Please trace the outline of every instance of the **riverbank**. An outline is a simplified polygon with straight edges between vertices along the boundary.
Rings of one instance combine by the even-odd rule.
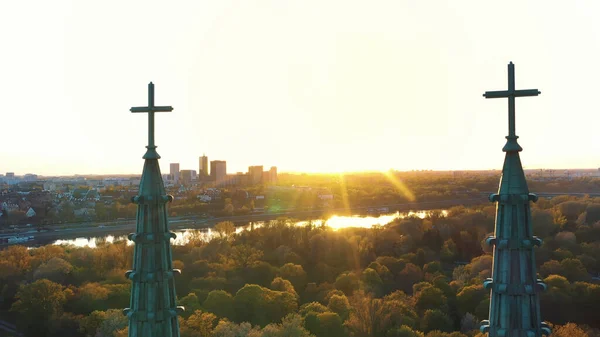
[[[367,216],[373,207],[359,207],[361,208],[342,209],[294,211],[273,213],[265,213],[213,218],[206,218],[199,216],[191,216],[172,218],[169,222],[171,230],[194,229],[209,228],[222,221],[230,221],[237,225],[245,225],[250,222],[267,221],[283,217],[305,220],[330,217],[334,215],[347,216]],[[83,237],[122,236],[135,231],[135,220],[110,223],[91,223],[86,226],[74,226],[53,231],[37,232],[31,230],[18,233],[18,235],[33,236],[33,240],[16,244],[31,246],[38,246],[52,243],[58,240],[65,240]],[[375,209],[387,209],[389,213],[400,212],[406,212],[418,210],[426,210],[445,209],[460,205],[471,206],[490,202],[483,198],[463,199],[418,203],[411,203],[379,206]],[[5,247],[12,244],[2,244],[0,247]]]

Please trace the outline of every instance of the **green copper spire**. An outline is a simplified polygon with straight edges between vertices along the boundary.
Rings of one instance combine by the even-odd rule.
[[[183,307],[176,306],[176,295],[173,276],[181,271],[172,268],[172,257],[170,243],[170,238],[175,238],[175,234],[169,231],[166,207],[166,203],[172,201],[174,197],[166,195],[158,161],[159,157],[154,142],[154,112],[172,111],[172,107],[154,106],[154,86],[151,82],[148,86],[148,107],[132,107],[131,112],[148,112],[149,127],[147,152],[143,157],[145,161],[138,195],[132,198],[132,202],[138,204],[136,232],[129,235],[129,239],[135,242],[133,268],[124,275],[132,281],[130,308],[123,310],[129,318],[129,337],[180,337],[177,317],[177,313],[183,311]]]
[[[490,195],[490,201],[497,202],[495,236],[487,238],[487,243],[493,247],[493,264],[492,277],[483,282],[485,288],[491,290],[491,298],[489,320],[482,322],[481,331],[488,333],[490,337],[539,337],[543,334],[550,335],[550,330],[547,324],[542,322],[540,317],[539,292],[547,286],[537,278],[533,247],[541,245],[541,240],[533,235],[529,201],[537,201],[537,196],[529,192],[519,155],[522,149],[517,142],[515,131],[515,97],[536,96],[541,93],[536,89],[528,90],[515,90],[514,66],[511,62],[508,66],[508,90],[487,92],[483,96],[487,98],[509,98],[509,134],[506,138],[507,142],[503,149],[506,154],[498,194]]]

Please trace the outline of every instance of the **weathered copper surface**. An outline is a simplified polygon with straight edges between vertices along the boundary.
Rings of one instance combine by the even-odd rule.
[[[509,134],[506,138],[507,142],[503,149],[506,154],[498,193],[490,195],[490,201],[497,203],[495,231],[494,236],[487,238],[486,242],[493,247],[493,264],[492,277],[484,281],[484,288],[491,290],[491,298],[489,320],[482,322],[481,331],[488,333],[490,337],[537,337],[550,334],[550,330],[547,324],[542,322],[540,316],[539,292],[547,286],[537,278],[533,247],[541,245],[541,240],[533,235],[529,201],[537,201],[537,196],[529,192],[519,155],[522,149],[517,142],[515,131],[515,97],[536,96],[541,93],[536,89],[528,90],[515,90],[514,66],[511,62],[508,66],[508,91],[485,92],[485,98],[498,98],[505,97],[509,99]]]
[[[138,195],[132,198],[132,202],[138,204],[136,233],[129,234],[129,239],[135,242],[133,265],[133,269],[126,272],[126,277],[132,281],[130,308],[123,310],[129,318],[129,337],[179,337],[179,326],[177,318],[177,314],[185,309],[176,305],[176,294],[173,276],[181,271],[172,268],[172,259],[170,239],[175,238],[175,234],[169,231],[166,204],[174,199],[171,195],[166,195],[158,161],[159,157],[154,142],[154,112],[167,111],[172,111],[173,107],[160,107],[154,106],[154,86],[151,82],[148,87],[148,107],[131,108],[131,112],[148,112],[149,127],[147,152],[144,156],[145,161]]]

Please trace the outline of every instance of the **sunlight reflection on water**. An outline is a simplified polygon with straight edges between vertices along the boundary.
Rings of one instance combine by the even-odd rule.
[[[342,216],[334,215],[325,221],[325,225],[335,230],[352,227],[361,228],[369,228],[377,225],[382,226],[388,224],[396,219],[415,216],[423,219],[432,212],[430,211],[422,211],[412,212],[402,213],[398,212],[390,214],[381,215],[377,217],[369,216]],[[75,239],[65,240],[57,240],[52,244],[57,245],[73,245],[79,247],[87,247],[94,248],[106,244],[120,241],[124,241],[129,245],[133,245],[133,242],[129,241],[126,235],[116,236],[108,235],[104,237],[80,237]],[[208,241],[219,234],[209,228],[205,229],[185,229],[172,231],[178,236],[171,242],[175,245],[183,245],[192,240]],[[237,226],[235,232],[240,233],[245,230],[263,227],[265,223],[264,221],[258,221],[242,226]],[[305,226],[310,222],[314,225],[318,226],[324,224],[321,218],[316,220],[312,220],[296,221],[295,226]],[[447,210],[441,210],[441,216],[447,216]],[[271,220],[275,222],[278,220]]]

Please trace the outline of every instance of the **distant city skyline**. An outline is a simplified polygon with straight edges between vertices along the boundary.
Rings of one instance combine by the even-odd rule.
[[[540,97],[520,99],[516,105],[516,132],[523,150],[521,159],[525,168],[600,168],[600,134],[597,130],[600,101],[596,100],[600,71],[600,26],[594,13],[600,13],[600,2],[505,1],[497,4],[473,0],[437,2],[434,10],[428,2],[390,1],[367,3],[340,1],[274,1],[241,3],[228,0],[146,4],[142,2],[106,0],[101,6],[85,2],[35,0],[31,2],[8,2],[0,6],[7,15],[0,22],[5,53],[0,54],[0,96],[2,100],[0,172],[35,173],[45,175],[97,174],[134,174],[141,171],[146,142],[146,119],[129,113],[129,107],[147,104],[146,85],[152,80],[156,86],[156,104],[173,106],[174,111],[156,115],[156,142],[163,174],[169,171],[170,162],[180,162],[182,168],[196,169],[202,152],[215,159],[226,159],[229,171],[241,171],[251,165],[277,166],[280,172],[341,172],[345,171],[501,169],[504,155],[501,151],[507,134],[506,102],[483,99],[483,91],[506,90],[506,64],[511,60],[516,66],[516,87],[540,89]]]
[[[33,172],[22,173],[18,172],[9,171],[7,172],[0,172],[0,178],[7,178],[6,173],[14,174],[14,177],[26,178],[61,177],[70,177],[101,176],[108,177],[115,176],[140,176],[140,173],[84,173],[62,174],[45,174]],[[549,173],[559,174],[579,172],[593,172],[600,176],[600,168],[523,168],[526,173],[538,171]],[[269,166],[269,168],[276,168],[279,174],[342,174],[346,173],[349,174],[385,172],[390,170],[371,170],[355,171],[333,172],[312,172],[290,171],[282,171],[276,166]],[[468,169],[446,170],[429,170],[425,169],[403,170],[391,169],[398,172],[459,172],[463,173],[470,172],[495,171],[501,172],[503,168],[495,168],[491,169]],[[244,170],[230,171],[227,168],[227,175],[234,175],[241,172],[247,175],[248,169]],[[171,175],[170,166],[165,170],[161,170],[162,175]],[[196,171],[198,170],[182,168],[182,171]],[[266,169],[268,166],[260,165]]]

